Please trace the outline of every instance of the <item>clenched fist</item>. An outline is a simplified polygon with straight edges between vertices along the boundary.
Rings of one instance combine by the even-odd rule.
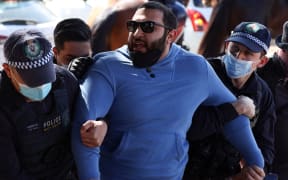
[[[107,124],[106,122],[101,120],[97,121],[95,120],[87,120],[82,126],[80,130],[80,134],[81,138],[83,144],[89,147],[97,147],[101,145],[104,139],[107,132]]]

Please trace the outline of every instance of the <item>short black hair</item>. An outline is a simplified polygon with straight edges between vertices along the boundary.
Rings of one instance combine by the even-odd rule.
[[[154,9],[159,10],[163,12],[163,19],[164,25],[172,29],[176,29],[177,27],[177,19],[172,10],[163,4],[159,2],[153,1],[149,1],[139,6],[138,9],[142,8],[149,9]]]
[[[56,48],[61,49],[63,49],[64,43],[64,42],[71,41],[81,41],[79,42],[86,41],[91,41],[91,30],[89,26],[82,20],[78,18],[69,18],[61,21],[57,24],[54,30],[54,41]]]

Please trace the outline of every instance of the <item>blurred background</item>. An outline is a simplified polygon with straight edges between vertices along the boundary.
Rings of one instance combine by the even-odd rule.
[[[0,3],[0,62],[3,63],[3,45],[6,39],[11,33],[17,29],[26,28],[39,28],[53,44],[53,29],[58,22],[66,18],[76,17],[82,19],[89,24],[89,19],[95,15],[100,17],[102,12],[109,6],[112,6],[118,0],[1,0]],[[184,43],[192,52],[196,52],[200,41],[204,31],[207,26],[211,13],[212,9],[210,4],[200,0],[189,0],[187,7],[187,13],[189,17],[186,22],[184,36]]]
[[[53,32],[54,28],[58,22],[66,18],[70,18],[74,17],[82,19],[91,27],[96,18],[101,18],[105,9],[112,7],[118,0],[0,0],[0,63],[2,63],[4,59],[3,52],[3,45],[8,36],[15,30],[25,28],[37,28],[41,30],[51,42],[53,45]],[[190,51],[196,53],[201,40],[206,29],[207,29],[212,10],[218,0],[188,0],[187,3],[186,10],[188,17],[185,24],[184,29],[183,45],[189,48]],[[272,41],[272,45],[270,49],[270,54],[275,50],[274,41]],[[132,2],[136,0],[123,0],[127,2]]]

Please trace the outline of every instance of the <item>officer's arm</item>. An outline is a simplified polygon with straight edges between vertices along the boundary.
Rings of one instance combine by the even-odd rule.
[[[196,111],[193,117],[193,123],[190,128],[187,134],[187,138],[191,141],[204,138],[218,131],[218,132],[222,130],[224,124],[234,119],[239,115],[245,115],[249,117],[253,117],[255,114],[255,106],[252,99],[249,98],[245,96],[240,96],[235,102],[231,103],[225,103],[218,106],[200,106]]]
[[[16,147],[16,132],[15,128],[13,128],[7,117],[5,113],[3,113],[0,108],[0,162],[0,179],[18,179],[29,180],[34,178],[30,177],[29,177],[25,174],[24,169],[21,165],[19,159],[19,155],[17,154]]]
[[[230,103],[224,103],[224,104],[217,106],[202,106],[198,107],[194,114],[192,122],[193,122],[187,134],[187,139],[191,141],[201,139],[206,137],[222,129],[225,123],[230,121],[237,117],[238,115],[237,111],[234,109],[232,104]]]
[[[256,120],[255,125],[253,128],[253,133],[261,150],[265,160],[265,169],[268,173],[270,169],[275,155],[275,148],[274,150],[275,144],[275,126],[277,118],[276,117],[275,106],[272,93],[270,91],[266,91],[262,88],[262,99],[260,107],[261,107]]]

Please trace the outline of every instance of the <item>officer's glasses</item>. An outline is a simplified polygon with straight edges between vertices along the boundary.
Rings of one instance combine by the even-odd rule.
[[[128,22],[127,20],[126,26],[127,24],[127,28],[129,32],[135,32],[140,25],[141,30],[145,33],[152,33],[154,31],[154,27],[157,26],[164,27],[162,28],[168,29],[172,29],[164,25],[151,21],[140,22],[129,20]]]

